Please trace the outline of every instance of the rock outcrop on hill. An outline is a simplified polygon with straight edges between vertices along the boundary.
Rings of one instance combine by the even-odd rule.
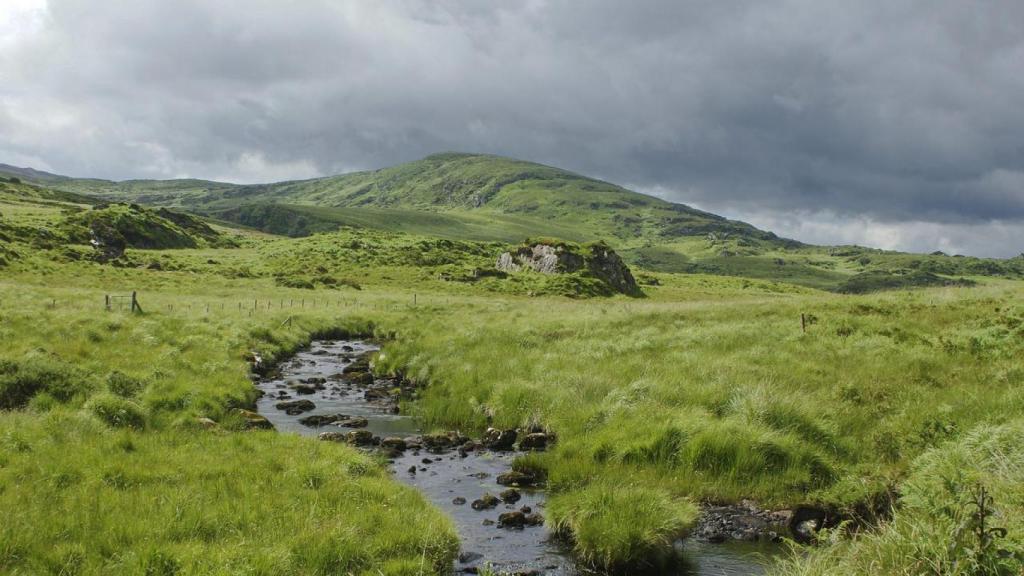
[[[502,272],[513,273],[528,270],[543,274],[578,274],[597,280],[613,292],[636,296],[642,294],[629,268],[613,249],[603,242],[599,242],[583,245],[558,241],[536,240],[528,242],[512,251],[502,253],[497,260],[495,267]]]

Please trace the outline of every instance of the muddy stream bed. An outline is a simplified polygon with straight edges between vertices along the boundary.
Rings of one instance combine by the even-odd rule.
[[[374,380],[365,369],[367,355],[379,349],[375,344],[359,341],[318,341],[281,364],[276,371],[255,384],[264,393],[257,405],[258,412],[269,420],[278,431],[349,443],[366,449],[385,450],[396,478],[420,490],[430,501],[453,519],[459,534],[461,550],[453,568],[455,573],[474,573],[488,565],[498,573],[559,575],[591,574],[575,565],[567,549],[539,523],[544,511],[544,490],[520,486],[499,485],[499,475],[509,472],[516,452],[480,447],[480,439],[472,439],[475,449],[459,449],[469,438],[434,436],[423,437],[413,418],[399,414],[388,392],[398,385],[393,380]],[[781,551],[766,528],[773,520],[769,513],[733,507],[708,513],[692,536],[678,543],[686,562],[674,574],[709,576],[762,575],[767,560]],[[486,493],[500,499],[493,507],[482,502]],[[735,539],[746,528],[748,537],[742,542]]]

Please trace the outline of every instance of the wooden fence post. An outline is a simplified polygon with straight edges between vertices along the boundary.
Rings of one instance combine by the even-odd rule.
[[[131,299],[131,310],[134,314],[134,312],[142,313],[143,311],[140,304],[138,303],[137,296],[137,292],[132,290]]]
[[[111,302],[110,295],[108,294],[106,295],[105,296],[105,309],[108,311],[112,310],[111,309]]]
[[[803,333],[806,333],[806,317],[804,313],[801,313],[801,328]]]

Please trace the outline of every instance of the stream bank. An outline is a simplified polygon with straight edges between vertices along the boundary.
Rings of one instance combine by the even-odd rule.
[[[575,565],[567,548],[543,526],[544,493],[530,478],[509,476],[517,444],[543,448],[546,439],[541,431],[518,435],[513,431],[494,431],[478,441],[453,432],[445,435],[423,435],[411,417],[398,413],[396,399],[402,392],[399,381],[375,378],[370,371],[368,356],[380,348],[365,341],[316,341],[255,383],[262,393],[256,409],[278,430],[385,452],[397,479],[416,488],[455,521],[462,547],[453,569],[456,574],[473,574],[488,566],[499,573],[571,576],[591,573]],[[779,546],[770,542],[776,530],[771,514],[749,506],[708,508],[693,535],[677,544],[685,560],[675,574],[729,576],[761,575],[769,558],[781,551]]]

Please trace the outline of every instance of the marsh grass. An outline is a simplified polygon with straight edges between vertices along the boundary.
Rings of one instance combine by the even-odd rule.
[[[523,458],[515,466],[543,473],[551,495],[549,522],[572,537],[579,557],[597,566],[622,567],[669,542],[693,523],[694,504],[752,499],[777,508],[813,501],[847,509],[904,488],[925,456],[1018,418],[1024,408],[1024,299],[1016,282],[986,279],[985,284],[845,297],[777,283],[715,276],[661,274],[645,300],[617,298],[577,301],[554,297],[525,298],[520,286],[505,293],[483,284],[441,281],[434,266],[470,266],[491,256],[420,239],[350,231],[295,241],[245,237],[237,248],[129,252],[126,267],[103,266],[75,256],[44,231],[13,244],[0,281],[0,497],[17,515],[0,542],[0,567],[13,573],[322,573],[371,570],[410,574],[433,571],[454,553],[453,531],[443,518],[383,474],[378,465],[345,448],[271,434],[239,432],[232,408],[250,406],[255,397],[246,360],[255,352],[272,364],[317,337],[374,336],[385,343],[376,368],[402,375],[421,385],[417,399],[404,405],[430,430],[543,425],[558,438],[548,451]],[[916,511],[906,500],[906,510],[876,537],[897,542],[876,550],[895,562],[934,550],[951,533],[942,516]],[[868,534],[787,565],[788,570],[868,569],[874,561]],[[364,289],[291,288],[275,285],[279,274],[352,278]],[[140,290],[146,314],[102,311],[103,294]],[[991,486],[997,505],[1012,512],[1020,496],[1018,485]],[[35,205],[27,218],[41,231],[60,221]],[[1020,542],[1020,514],[1004,514],[1008,543]],[[962,459],[949,467],[988,471],[985,461]],[[219,422],[220,433],[199,430],[199,416]],[[256,300],[275,305],[249,312],[235,305]],[[331,305],[279,307],[314,297]],[[988,485],[1002,474],[997,467],[981,479]],[[953,497],[922,487],[939,503]],[[803,333],[800,314],[816,317]],[[187,530],[174,515],[183,511]]]
[[[5,515],[0,527],[0,571],[10,574],[239,574],[375,574],[384,566],[386,574],[413,574],[444,569],[457,549],[453,528],[443,516],[427,507],[416,491],[396,485],[380,464],[347,448],[269,432],[240,434],[217,431],[171,430],[144,432],[112,430],[82,413],[56,409],[42,416],[12,414],[0,419],[0,502]]]

